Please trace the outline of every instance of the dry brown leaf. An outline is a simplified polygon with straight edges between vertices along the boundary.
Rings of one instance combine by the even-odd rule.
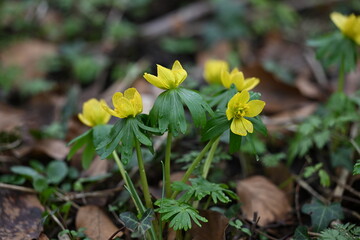
[[[84,232],[90,239],[99,240],[108,240],[118,229],[109,218],[99,207],[93,205],[89,205],[80,208],[77,213],[76,220],[76,225],[77,229],[81,228],[85,228]],[[123,234],[123,232],[119,232],[116,236],[121,237]]]
[[[44,61],[45,58],[55,55],[58,48],[53,44],[35,39],[29,39],[21,42],[16,42],[2,51],[0,55],[0,60],[5,67],[15,66],[19,68],[21,72],[21,79],[31,79],[44,77],[45,73],[41,67],[41,61]]]
[[[69,151],[69,149],[66,144],[63,140],[55,139],[46,139],[38,141],[34,148],[34,151],[37,152],[43,153],[55,159],[65,159]]]
[[[24,112],[18,109],[16,109],[7,105],[0,103],[0,131],[10,131],[19,126],[23,126],[24,122],[23,118]]]
[[[49,240],[49,238],[47,237],[48,236],[43,233],[42,232],[37,240]]]
[[[35,195],[14,191],[10,191],[2,189],[0,191],[0,240],[14,240],[33,239],[37,239],[40,235],[43,229],[41,221],[42,217],[43,208],[38,199]]]
[[[258,223],[260,226],[264,226],[272,222],[280,221],[286,219],[287,215],[291,210],[291,207],[287,199],[285,194],[276,186],[264,177],[260,176],[254,176],[237,182],[237,186],[236,190],[242,204],[241,208],[246,218],[252,221],[254,214],[256,211],[260,219]]]
[[[256,77],[260,79],[260,85],[256,86],[255,91],[260,92],[262,96],[261,99],[266,102],[266,107],[265,105],[264,111],[268,113],[276,113],[284,111],[291,110],[298,108],[311,103],[308,99],[303,96],[298,89],[294,87],[284,83],[280,81],[271,73],[266,71],[261,65],[257,64],[241,69],[246,77]]]
[[[196,224],[193,223],[193,225],[191,229],[190,228],[190,233],[193,238],[193,240],[203,240],[207,239],[216,240],[221,240],[225,239],[225,231],[228,225],[229,220],[222,214],[218,212],[209,210],[200,210],[200,215],[204,217],[209,221],[205,223],[201,222],[202,227],[200,227]]]

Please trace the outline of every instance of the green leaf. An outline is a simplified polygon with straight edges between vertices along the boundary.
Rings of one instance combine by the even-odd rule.
[[[34,178],[32,183],[34,187],[34,189],[38,192],[43,192],[47,187],[48,189],[48,183],[46,178],[42,176],[40,177],[36,177]]]
[[[180,133],[185,133],[187,128],[187,124],[185,118],[185,114],[181,99],[178,94],[176,89],[172,89],[164,92],[159,95],[155,102],[153,107],[150,112],[150,122],[153,127],[158,127],[161,133],[163,133],[168,130],[173,133],[174,136],[176,136]]]
[[[325,205],[319,201],[315,201],[310,204],[305,204],[302,208],[302,212],[311,215],[312,227],[313,225],[314,231],[319,232],[327,227],[329,223],[333,220],[337,219],[341,219],[340,220],[344,218],[343,212],[340,204],[338,203],[333,203],[329,205]]]
[[[119,144],[122,136],[122,131],[125,127],[126,119],[119,119],[111,129],[110,133],[108,138],[104,139],[96,148],[96,151],[102,159],[104,159],[108,157],[116,148]]]
[[[333,226],[333,229],[328,228],[328,229],[323,230],[319,239],[322,240],[356,240],[360,239],[360,227],[353,224],[347,223],[345,224],[337,224]]]
[[[241,145],[242,141],[242,136],[235,134],[230,130],[229,143],[229,150],[230,154],[232,154],[240,150]]]
[[[137,119],[133,119],[135,120],[131,121],[133,133],[135,134],[135,136],[139,142],[147,146],[152,146],[152,143],[148,136],[147,136],[143,133],[140,130],[140,124],[143,124]]]
[[[354,166],[353,173],[353,175],[357,175],[360,174],[360,160],[359,158]]]
[[[134,233],[131,237],[137,237],[144,236],[147,231],[151,228],[151,223],[154,217],[154,213],[152,209],[147,209],[140,220],[136,217],[134,213],[130,212],[126,212],[122,213],[119,215],[120,219],[124,222],[124,225]]]
[[[92,132],[93,140],[93,144],[95,147],[96,148],[108,137],[113,126],[111,125],[98,125],[94,127],[93,128],[93,134]]]
[[[206,123],[206,112],[211,113],[209,114],[213,115],[213,112],[209,105],[205,102],[201,95],[200,95],[194,91],[183,88],[179,88],[178,87],[177,92],[180,97],[182,101],[188,108],[190,112],[194,122],[196,126],[204,127]]]
[[[228,121],[224,112],[217,111],[211,119],[207,121],[206,125],[203,132],[202,133],[202,141],[206,141],[214,138],[219,136],[229,129],[230,125],[230,121],[229,120]]]
[[[298,226],[295,231],[295,233],[293,237],[294,240],[311,240],[310,236],[308,235],[308,231],[306,227],[304,226]]]
[[[50,162],[46,169],[46,174],[48,179],[48,183],[52,183],[57,184],[61,182],[66,176],[68,172],[68,168],[66,164],[63,161],[57,160]]]
[[[88,169],[90,166],[94,158],[95,154],[95,148],[92,142],[91,142],[87,144],[83,151],[81,160],[82,166],[84,169]]]
[[[193,198],[196,200],[200,200],[207,196],[211,197],[211,198],[215,204],[219,201],[223,203],[227,203],[231,201],[227,195],[237,200],[236,194],[229,190],[227,188],[225,185],[221,184],[212,183],[203,178],[190,178],[191,186],[186,184],[182,182],[173,182],[172,187],[175,191],[184,192],[184,193],[179,199],[179,201],[186,202]]]
[[[306,178],[308,178],[321,169],[323,165],[322,163],[319,163],[314,166],[309,166],[305,168],[303,175]]]
[[[260,116],[258,116],[251,118],[246,118],[253,123],[254,129],[254,130],[259,132],[265,136],[267,136],[267,130],[266,126],[262,121]]]
[[[11,166],[11,171],[14,173],[28,177],[33,179],[38,178],[44,177],[36,171],[29,167],[21,166],[13,166],[12,168]]]
[[[160,207],[154,211],[160,212],[162,221],[170,222],[169,227],[173,228],[175,231],[180,230],[184,230],[186,231],[192,227],[192,220],[196,224],[201,227],[200,221],[207,222],[207,219],[199,215],[198,211],[190,205],[174,199],[163,198],[156,201],[155,205]]]
[[[87,144],[91,141],[92,133],[92,128],[81,135],[72,140],[67,144],[69,145],[73,145],[70,149],[70,150],[67,157],[68,160],[72,158],[75,153],[83,146]]]
[[[329,187],[330,185],[330,178],[328,174],[325,170],[321,169],[318,173],[318,174],[320,178],[320,182],[323,187]]]

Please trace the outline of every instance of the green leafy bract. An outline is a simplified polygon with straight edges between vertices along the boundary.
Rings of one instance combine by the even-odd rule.
[[[199,212],[189,204],[179,201],[179,200],[163,198],[156,201],[155,205],[160,207],[154,211],[161,213],[161,218],[163,221],[170,222],[169,226],[175,230],[175,231],[180,230],[184,230],[186,231],[192,227],[192,221],[201,227],[200,221],[207,222],[207,219],[199,215]]]
[[[207,122],[203,132],[202,133],[202,140],[205,141],[212,139],[219,136],[224,133],[224,132],[230,128],[230,123],[231,123],[227,118],[225,114],[225,112],[217,111],[216,111],[213,117],[209,120]]]
[[[199,200],[203,199],[206,196],[210,196],[215,204],[219,201],[225,203],[231,202],[229,196],[234,199],[237,199],[237,195],[230,190],[228,190],[226,185],[220,184],[212,183],[203,178],[190,178],[191,185],[188,185],[182,182],[177,181],[172,184],[172,188],[176,191],[182,192],[183,190],[184,194],[179,198],[179,201],[188,202],[192,198]]]
[[[339,203],[335,203],[328,205],[326,205],[318,201],[315,201],[310,204],[305,204],[302,208],[302,212],[311,215],[312,225],[315,231],[318,232],[326,228],[331,221],[336,219],[340,219],[340,220],[344,218],[343,212],[340,204]]]
[[[358,55],[357,46],[355,42],[351,39],[345,36],[341,32],[337,31],[317,39],[309,41],[308,43],[310,46],[317,47],[316,54],[317,58],[321,60],[327,67],[334,64],[342,64],[344,68],[345,72],[349,72],[355,68],[357,63]]]
[[[82,165],[84,169],[90,168],[89,167],[94,158],[95,152],[100,155],[102,151],[97,151],[96,148],[100,143],[106,139],[110,132],[110,130],[112,126],[110,125],[99,125],[92,128],[81,135],[70,141],[68,145],[72,145],[72,147],[71,147],[68,155],[68,159],[72,158],[75,153],[84,146],[84,149],[82,153]]]
[[[115,124],[111,129],[108,137],[106,138],[96,146],[96,150],[102,159],[106,158],[120,145],[121,160],[126,165],[132,157],[134,144],[136,139],[141,143],[149,147],[153,145],[150,138],[145,131],[150,131],[157,132],[157,130],[146,126],[141,122],[141,117],[139,116],[135,118],[130,118],[122,119],[118,120]]]
[[[49,164],[46,169],[46,174],[48,177],[48,183],[52,183],[57,184],[61,182],[66,176],[68,172],[68,168],[64,161],[56,160],[49,163]]]
[[[154,214],[153,209],[147,209],[142,216],[141,220],[137,218],[134,213],[130,212],[124,212],[119,215],[120,219],[123,221],[125,226],[133,232],[132,237],[144,237],[145,233],[151,228],[151,223],[154,218]]]
[[[206,112],[212,113],[212,110],[199,94],[191,90],[179,87],[180,88],[172,89],[168,90],[160,94],[156,100],[152,109],[150,112],[150,121],[152,125],[158,127],[161,133],[163,133],[168,130],[176,137],[179,133],[185,134],[187,127],[185,116],[184,106],[185,104],[188,108],[194,121],[195,125],[203,127],[206,122]]]

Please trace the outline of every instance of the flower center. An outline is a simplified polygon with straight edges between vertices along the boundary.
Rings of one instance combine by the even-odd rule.
[[[236,119],[244,117],[249,107],[247,105],[243,105],[243,106],[238,107],[235,112],[235,118],[238,118]]]

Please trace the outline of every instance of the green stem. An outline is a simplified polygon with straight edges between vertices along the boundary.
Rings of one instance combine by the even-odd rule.
[[[338,92],[342,92],[344,91],[345,79],[344,62],[342,58],[341,61],[339,72],[338,86],[337,89]]]
[[[113,155],[116,163],[119,169],[121,175],[125,183],[125,185],[130,194],[138,212],[142,215],[145,211],[146,209],[137,193],[133,183],[132,183],[131,179],[128,175],[116,151],[113,151]],[[158,239],[156,233],[155,227],[153,226],[157,224],[156,220],[152,225],[149,233],[152,240],[156,240]]]
[[[205,179],[206,179],[214,157],[215,152],[219,143],[220,137],[218,137],[213,143],[211,146],[209,153],[206,160],[205,161],[203,169],[202,177]]]
[[[171,195],[171,182],[170,178],[171,166],[170,162],[171,154],[172,135],[172,134],[169,130],[167,137],[166,145],[165,160],[164,168],[165,172],[165,195],[168,199]]]
[[[200,162],[203,158],[206,153],[209,149],[216,139],[214,138],[215,139],[211,139],[199,154],[188,169],[182,179],[182,182],[186,183],[188,180],[190,176]],[[172,199],[176,199],[175,198],[179,192],[177,191],[175,191],[171,196]]]
[[[148,183],[145,170],[142,154],[139,141],[136,138],[135,142],[135,146],[137,157],[139,170],[140,176],[140,181],[142,186],[145,202],[146,207],[149,208],[153,208],[153,203],[152,205],[151,197],[148,185]]]
[[[119,169],[121,175],[124,181],[126,186],[129,186],[129,183],[127,178],[126,177],[126,171],[116,151],[112,151],[114,152],[112,154]]]

